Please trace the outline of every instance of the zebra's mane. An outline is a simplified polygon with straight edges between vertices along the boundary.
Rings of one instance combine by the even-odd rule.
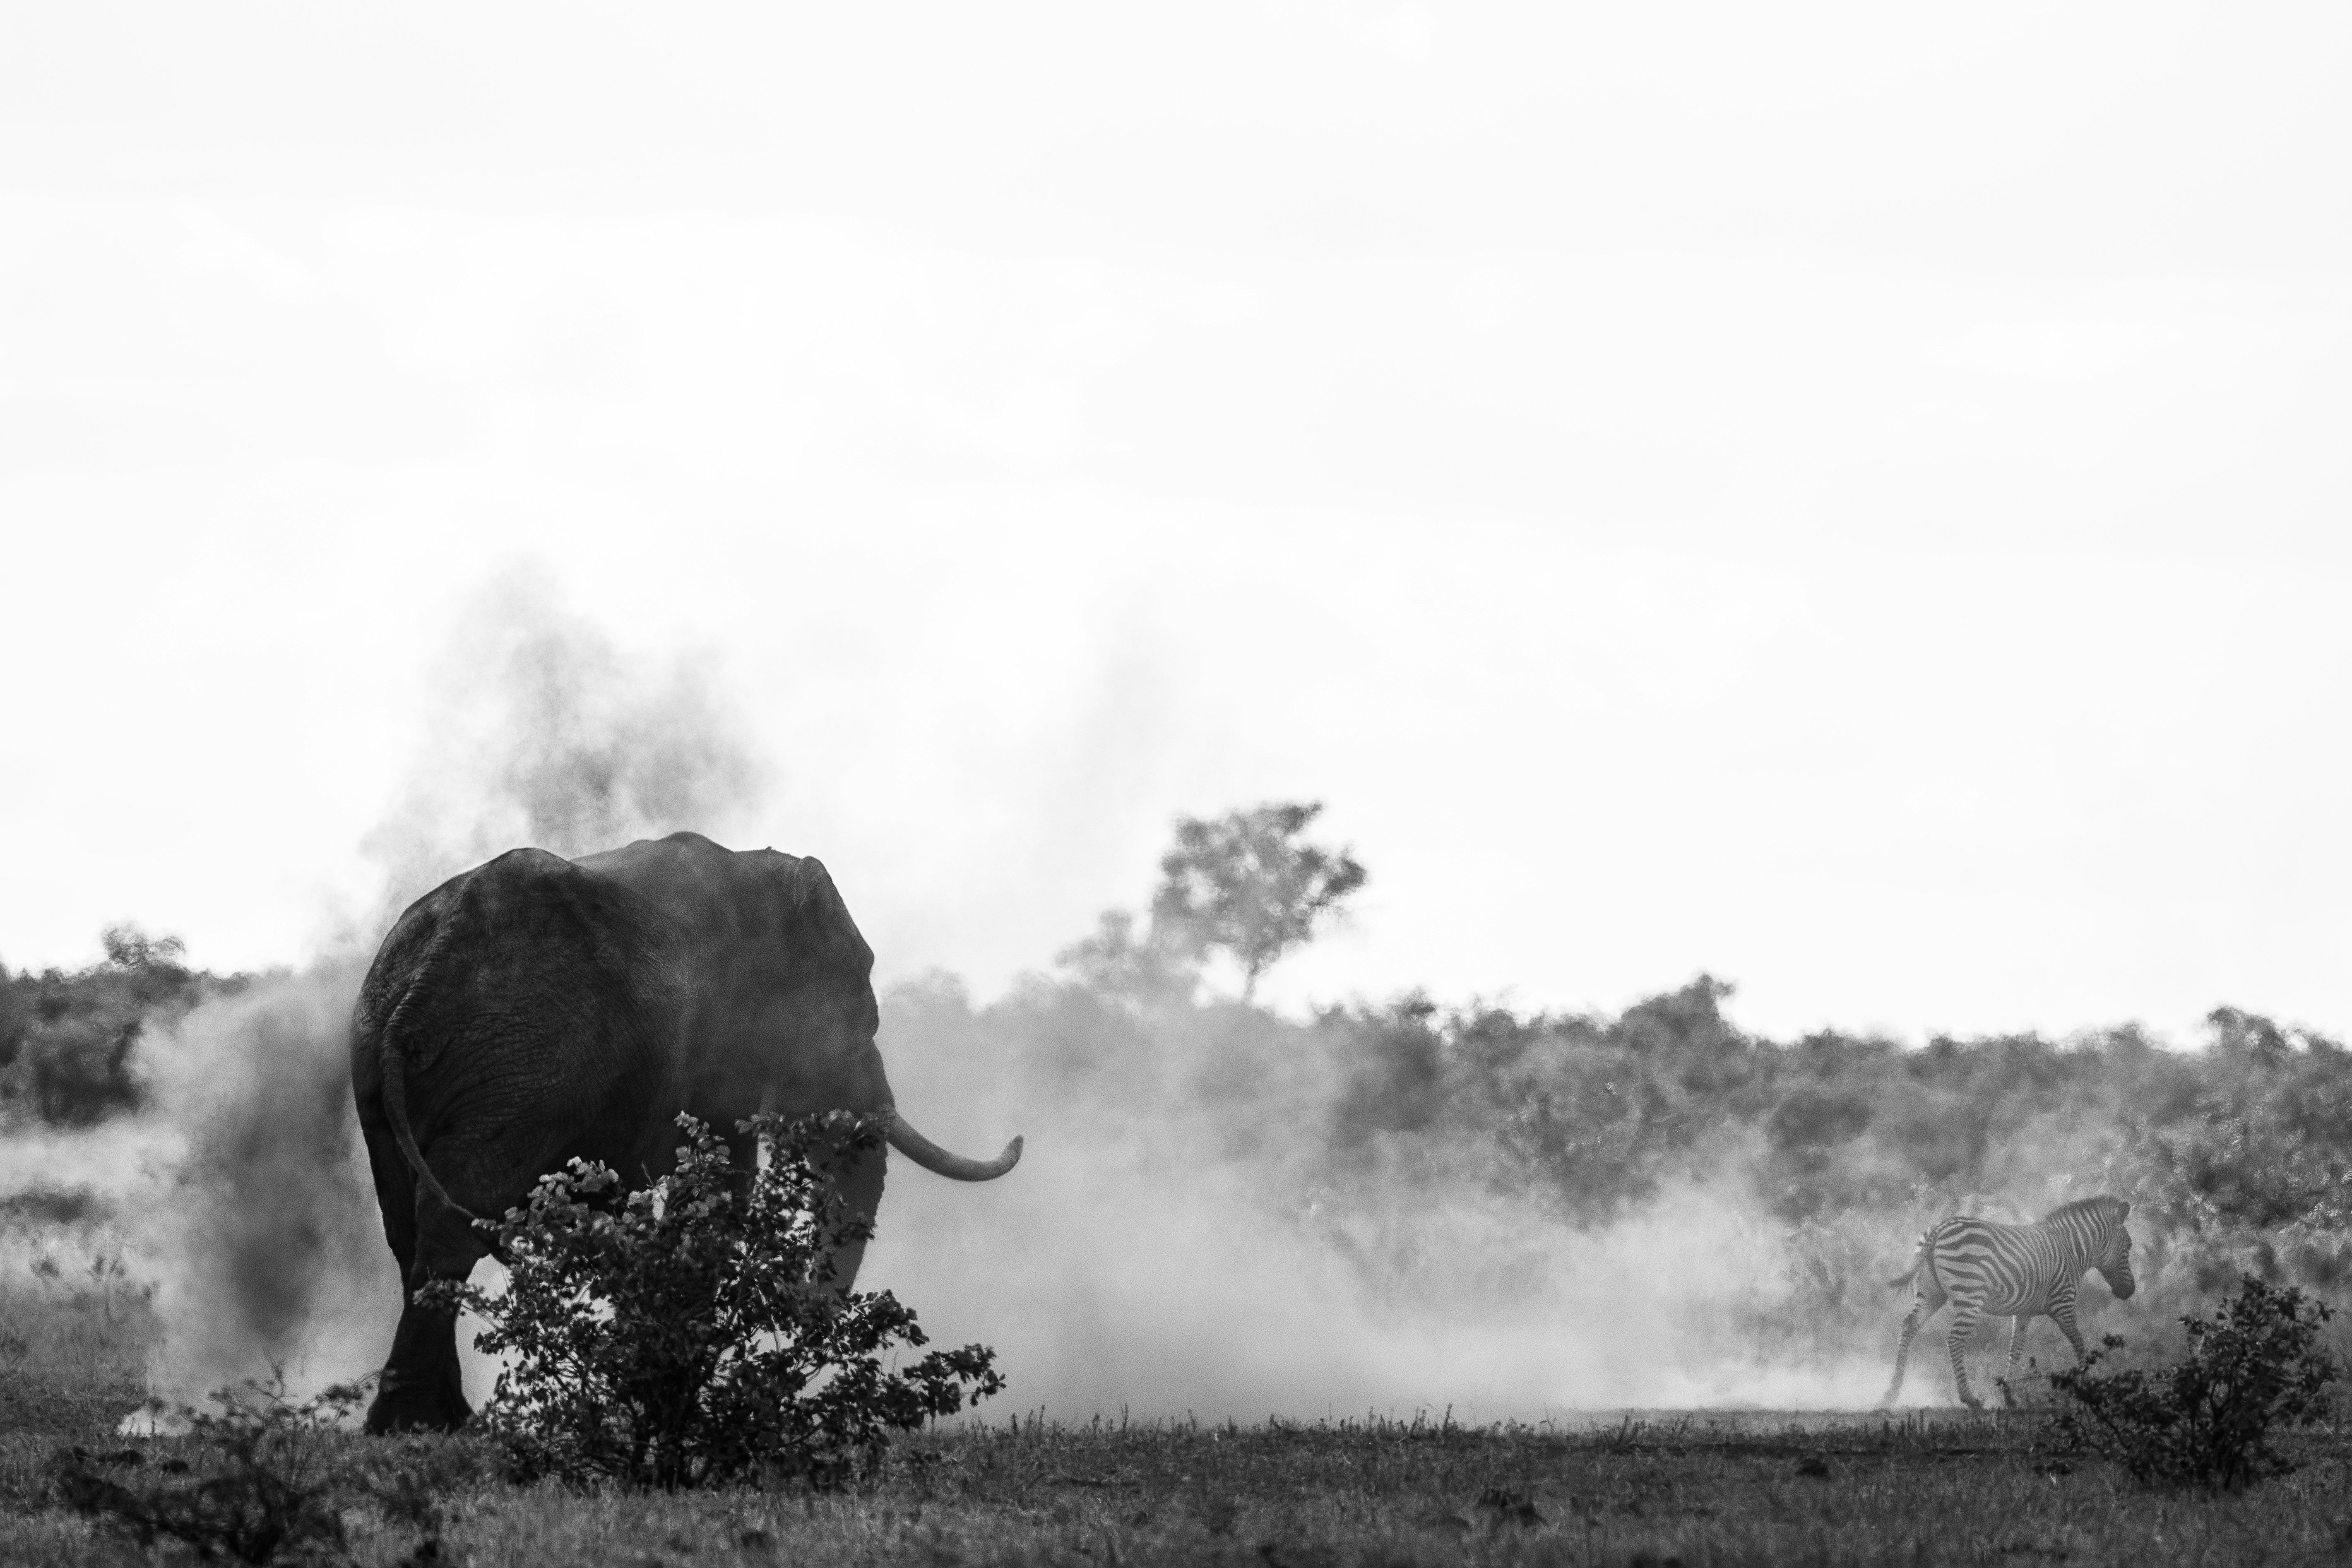
[[[2111,1220],[2126,1206],[2121,1200],[2112,1195],[2103,1194],[2070,1201],[2042,1216],[2043,1223],[2078,1215],[2096,1214],[2099,1217]]]

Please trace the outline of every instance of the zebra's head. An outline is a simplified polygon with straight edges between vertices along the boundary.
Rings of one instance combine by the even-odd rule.
[[[2094,1261],[2094,1266],[2105,1280],[2117,1300],[2129,1299],[2137,1289],[2131,1264],[2131,1238],[2125,1223],[2130,1208],[2128,1201],[2111,1197],[2102,1200],[2103,1206],[2109,1205],[2105,1237]]]

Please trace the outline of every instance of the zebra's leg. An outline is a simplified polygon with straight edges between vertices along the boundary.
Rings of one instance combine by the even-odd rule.
[[[2021,1359],[2028,1328],[2032,1313],[2021,1313],[2014,1316],[2004,1367],[2002,1384],[2004,1404],[2013,1407],[2015,1402],[2013,1389],[2017,1368]]]
[[[1982,1402],[1969,1391],[1966,1376],[1964,1361],[1965,1350],[1978,1324],[1980,1313],[1980,1303],[1955,1300],[1954,1313],[1948,1339],[1948,1352],[1954,1374],[1956,1391],[1962,1404],[1972,1410],[1982,1409]]]
[[[2086,1350],[2075,1318],[2076,1290],[2071,1282],[2061,1287],[2054,1294],[2048,1311],[2067,1339],[2079,1362],[2086,1356]]]
[[[1913,1304],[1901,1326],[1893,1377],[1886,1392],[1880,1401],[1882,1406],[1893,1405],[1898,1396],[1904,1380],[1908,1352],[1918,1329],[1941,1307],[1944,1299],[1939,1291],[1930,1300],[1931,1282],[1924,1280],[1916,1293]]]
[[[1901,1325],[1892,1379],[1879,1403],[1883,1406],[1891,1406],[1898,1397],[1905,1374],[1907,1354],[1916,1332],[1926,1314],[1921,1310],[1925,1304],[1916,1300]]]

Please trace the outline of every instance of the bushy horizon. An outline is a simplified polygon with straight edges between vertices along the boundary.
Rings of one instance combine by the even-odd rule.
[[[1399,1409],[1453,1398],[1489,1410],[1625,1403],[1857,1404],[1881,1387],[1902,1302],[1885,1287],[1932,1221],[1955,1211],[2019,1221],[2097,1191],[2131,1200],[2143,1292],[2110,1321],[2153,1342],[2242,1273],[2331,1294],[2352,1268],[2352,1054],[2333,1039],[2221,1007],[2191,1049],[2167,1048],[2136,1026],[1898,1042],[1829,1030],[1783,1041],[1742,1030],[1726,1010],[1734,988],[1706,974],[1612,1015],[1441,1005],[1417,990],[1291,1017],[1080,948],[990,1001],[940,973],[886,988],[881,1040],[902,1111],[943,1142],[980,1147],[1024,1131],[1031,1155],[1011,1178],[976,1188],[895,1171],[870,1268],[950,1334],[1002,1343],[1015,1397],[1068,1409],[1317,1410],[1343,1400]],[[154,942],[77,973],[0,976],[5,1120],[62,1146],[130,1138],[139,1160],[21,1162],[0,1223],[31,1225],[85,1174],[84,1224],[160,1200],[187,1213],[165,1232],[237,1237],[235,1268],[199,1268],[165,1243],[152,1259],[168,1337],[213,1377],[291,1355],[322,1378],[367,1371],[377,1311],[394,1303],[341,1076],[349,973],[222,978],[184,969]],[[89,1037],[110,1041],[100,1108],[44,1122],[28,1086],[44,1055]],[[1256,1316],[1264,1342],[1240,1356],[1215,1333],[1237,1311]],[[276,1151],[248,1179],[235,1151]],[[2116,1312],[2091,1284],[2085,1312]],[[306,1193],[291,1209],[257,1195]]]
[[[1547,1194],[1563,1217],[1597,1222],[1694,1167],[1693,1151],[1730,1128],[1758,1137],[1774,1211],[1794,1222],[1842,1208],[1939,1196],[1988,1199],[2037,1215],[2102,1175],[2134,1184],[2168,1221],[2273,1227],[2340,1225],[2352,1216],[2352,1050],[2321,1033],[2226,1005],[2208,1013],[2202,1040],[2167,1042],[2135,1023],[2078,1028],[2056,1039],[2039,1031],[1935,1037],[1916,1047],[1880,1033],[1822,1029],[1788,1041],[1741,1029],[1726,1010],[1738,987],[1706,973],[1612,1015],[1436,1001],[1423,989],[1315,1006],[1304,1019],[1152,972],[1106,964],[1078,943],[1055,970],[1030,972],[992,1000],[975,1001],[961,976],[937,970],[884,987],[886,1016],[961,1011],[971,1027],[1023,1029],[1027,1067],[1076,1089],[1129,1072],[1135,1037],[1179,1024],[1200,1050],[1181,1070],[1204,1104],[1244,1100],[1277,1080],[1319,1087],[1328,1158],[1342,1168],[1375,1145],[1478,1146],[1495,1181]],[[193,1008],[277,976],[187,968],[176,941],[119,923],[103,935],[108,956],[79,969],[12,970],[0,959],[0,1119],[79,1128],[140,1109],[155,1083],[154,1051]]]

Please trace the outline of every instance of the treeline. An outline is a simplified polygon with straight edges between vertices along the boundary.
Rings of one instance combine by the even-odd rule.
[[[1499,1008],[1442,1013],[1421,999],[1329,1012],[1316,1026],[1339,1071],[1328,1134],[1339,1151],[1385,1134],[1488,1146],[1498,1179],[1542,1187],[1579,1218],[1595,1219],[1653,1193],[1663,1177],[1698,1171],[1731,1142],[1760,1154],[1759,1188],[1783,1219],[1804,1220],[1843,1209],[1897,1205],[1926,1193],[2004,1196],[2030,1205],[2105,1184],[2127,1185],[2139,1210],[2167,1225],[2222,1223],[2259,1229],[2343,1226],[2352,1199],[2352,1054],[2336,1042],[2226,1006],[2209,1015],[2202,1049],[2166,1050],[2128,1025],[2054,1042],[2034,1034],[1933,1040],[1922,1048],[1828,1031],[1785,1043],[1743,1034],[1721,1013],[1731,987],[1704,976],[1679,991],[1641,1003],[1620,1016],[1519,1016]]]
[[[2124,1195],[2179,1289],[2206,1289],[2241,1268],[2328,1286],[2351,1270],[2352,1056],[2337,1042],[2228,1006],[2211,1012],[2200,1049],[2168,1049],[2128,1024],[2053,1040],[2037,1034],[1930,1040],[1924,1047],[1830,1031],[1783,1043],[1741,1031],[1722,1012],[1731,987],[1706,976],[1612,1016],[1441,1008],[1421,995],[1331,1009],[1299,1026],[1228,1004],[1199,1005],[1206,966],[1262,933],[1249,976],[1310,935],[1366,878],[1350,855],[1315,847],[1301,837],[1321,808],[1275,803],[1209,822],[1181,821],[1145,920],[1114,910],[1045,978],[967,1023],[1016,1058],[1037,1092],[1103,1088],[1106,1116],[1136,1105],[1221,1107],[1200,1131],[1223,1142],[1264,1137],[1296,1151],[1292,1179],[1344,1208],[1350,1191],[1398,1194],[1467,1180],[1582,1227],[1612,1220],[1680,1182],[1727,1193],[1787,1233],[1858,1247],[1866,1218],[1886,1231],[1958,1211],[2018,1220],[2096,1191]],[[1346,881],[1313,880],[1318,867],[1346,865]],[[935,997],[929,1024],[953,1022]]]
[[[1706,975],[1612,1016],[1440,1007],[1421,994],[1328,1009],[1305,1023],[1170,986],[1158,977],[1075,963],[979,1009],[947,978],[901,990],[889,1003],[900,1035],[961,1040],[967,1059],[1007,1062],[1034,1097],[1097,1099],[1108,1114],[1196,1119],[1202,1135],[1237,1155],[1278,1143],[1308,1179],[1341,1189],[1373,1163],[1466,1173],[1580,1224],[1604,1223],[1679,1179],[1717,1180],[1735,1162],[1762,1204],[1787,1223],[1824,1220],[1844,1211],[1975,1204],[2022,1215],[2095,1189],[2121,1192],[2158,1228],[2260,1232],[2325,1276],[2336,1249],[2309,1244],[2352,1223],[2352,1053],[2336,1041],[2227,1006],[2214,1011],[2200,1049],[2166,1049],[2127,1025],[2054,1041],[2034,1034],[1934,1039],[1923,1047],[1828,1031],[1785,1042],[1743,1032],[1723,1012],[1733,988]],[[120,926],[105,932],[105,961],[79,971],[0,972],[0,1101],[57,1125],[83,1125],[139,1105],[142,1029],[253,982],[186,967],[179,942]]]
[[[0,1110],[68,1126],[89,1125],[116,1111],[134,1109],[142,1099],[135,1051],[149,1021],[175,1017],[210,997],[238,993],[253,981],[250,975],[221,976],[184,964],[184,945],[176,938],[149,936],[130,924],[104,931],[104,961],[79,971],[10,972],[0,963]]]
[[[1782,1042],[1742,1031],[1723,1012],[1733,988],[1706,975],[1612,1016],[1441,1007],[1420,994],[1327,1009],[1305,1023],[1167,984],[1163,976],[1075,961],[979,1009],[950,978],[904,988],[889,1000],[899,1035],[961,1040],[960,1056],[1008,1063],[1030,1097],[1098,1099],[1108,1114],[1188,1118],[1234,1154],[1277,1142],[1318,1181],[1342,1187],[1373,1161],[1465,1173],[1580,1224],[1604,1223],[1678,1179],[1715,1179],[1734,1160],[1773,1215],[1793,1224],[1854,1210],[1986,1203],[2021,1215],[2095,1189],[2121,1192],[2162,1229],[2228,1227],[2273,1235],[2284,1247],[2352,1223],[2352,1053],[2336,1041],[2227,1006],[2211,1013],[2200,1049],[2166,1049],[2129,1025],[2052,1040],[2036,1034],[1934,1039],[1922,1047],[1830,1031]],[[140,1104],[142,1030],[254,981],[188,968],[180,942],[121,926],[105,932],[105,960],[80,971],[0,972],[0,1102],[59,1125],[85,1125]]]
[[[2075,1196],[2111,1191],[2131,1201],[2157,1316],[2232,1283],[2241,1270],[2325,1289],[2352,1278],[2352,1055],[2336,1042],[2231,1008],[2216,1010],[2197,1049],[2168,1049],[2128,1026],[2053,1040],[2033,1034],[1933,1040],[1922,1047],[1829,1031],[1786,1042],[1747,1033],[1724,1015],[1732,987],[1706,976],[1613,1016],[1440,1007],[1420,995],[1334,1008],[1297,1022],[1231,1000],[1202,1000],[1146,977],[1124,986],[1098,968],[1034,978],[1000,1001],[977,1006],[950,976],[899,988],[886,999],[884,1031],[895,1077],[933,1094],[992,1106],[983,1125],[1043,1120],[1148,1130],[1175,1181],[1193,1155],[1251,1171],[1265,1200],[1362,1242],[1419,1200],[1413,1194],[1482,1189],[1580,1229],[1633,1215],[1671,1190],[1706,1189],[1782,1238],[1803,1299],[1836,1314],[1884,1314],[1884,1287],[1927,1222],[1952,1211],[2028,1220]],[[1411,1266],[1393,1249],[1375,1271]]]

